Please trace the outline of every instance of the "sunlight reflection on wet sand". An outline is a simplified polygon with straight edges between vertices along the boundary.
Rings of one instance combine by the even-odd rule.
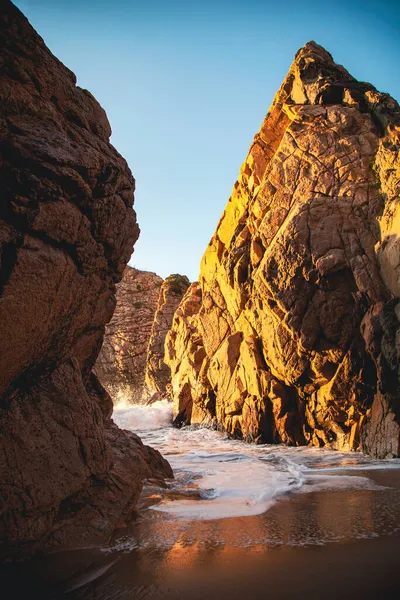
[[[400,470],[380,470],[368,475],[381,487],[374,490],[343,490],[290,494],[261,516],[193,521],[175,518],[156,511],[145,510],[131,527],[114,540],[108,549],[65,553],[42,559],[1,572],[4,590],[9,586],[13,593],[8,598],[27,598],[85,600],[101,600],[178,599],[182,600],[254,598],[292,599],[375,598],[398,598],[398,579],[400,531]]]

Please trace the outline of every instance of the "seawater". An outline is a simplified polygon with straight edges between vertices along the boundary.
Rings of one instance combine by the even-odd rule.
[[[374,460],[361,453],[343,453],[310,447],[293,448],[273,445],[255,445],[229,439],[224,433],[210,429],[190,426],[177,429],[172,427],[172,405],[166,401],[160,401],[150,406],[121,404],[116,407],[113,418],[120,427],[134,431],[139,434],[143,442],[159,450],[170,463],[174,471],[175,479],[167,483],[167,487],[158,489],[156,494],[148,490],[148,496],[155,501],[148,508],[182,519],[208,520],[261,515],[277,503],[294,494],[327,493],[342,490],[382,490],[386,488],[371,478],[371,472],[381,469],[400,469],[400,459],[382,461]]]
[[[301,600],[334,600],[353,597],[368,600],[398,598],[398,585],[400,525],[400,460],[377,461],[357,452],[347,454],[320,449],[248,444],[230,439],[221,432],[205,428],[185,427],[179,430],[172,427],[172,407],[167,401],[149,406],[118,404],[113,418],[121,427],[138,432],[144,442],[160,450],[173,467],[175,477],[164,484],[152,480],[146,481],[133,519],[129,526],[117,531],[104,547],[54,554],[0,568],[3,597],[15,599],[38,598],[42,600],[188,600],[235,600],[267,598]]]

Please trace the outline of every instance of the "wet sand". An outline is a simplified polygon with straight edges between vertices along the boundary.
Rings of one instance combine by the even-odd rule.
[[[269,598],[274,599],[387,599],[400,598],[400,469],[371,471],[367,474],[379,487],[374,490],[342,490],[288,494],[263,515],[207,521],[191,521],[169,518],[157,511],[144,511],[133,526],[114,542],[114,547],[107,550],[73,551],[0,568],[2,600],[26,599],[117,600],[152,599],[156,600],[249,599]],[[353,472],[364,477],[366,472]]]

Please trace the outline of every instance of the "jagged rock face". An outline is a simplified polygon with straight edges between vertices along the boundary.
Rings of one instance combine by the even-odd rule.
[[[114,314],[110,322],[107,326],[102,347],[95,366],[95,372],[115,403],[122,401],[135,403],[141,401],[144,388],[147,350],[151,334],[160,291],[163,281],[161,277],[151,272],[141,271],[127,266],[121,282],[117,286],[117,302]]]
[[[94,371],[113,399],[114,405],[120,402],[137,403],[156,400],[166,393],[166,387],[170,379],[170,371],[164,362],[164,347],[165,337],[171,326],[174,313],[189,285],[188,278],[180,275],[172,275],[164,280],[154,273],[138,270],[127,266],[121,282],[117,285],[117,303],[113,317],[107,326],[102,347],[95,366]]]
[[[165,352],[164,347],[166,336],[171,327],[174,314],[190,284],[188,277],[177,274],[173,274],[166,278],[161,287],[147,352],[146,362],[145,383],[144,397],[149,401],[153,401],[161,398],[166,395],[171,376],[169,367],[164,363],[164,356]]]
[[[400,455],[399,439],[400,271],[400,211],[398,201],[400,186],[400,107],[389,95],[378,93],[372,85],[358,82],[321,47],[311,41],[299,51],[252,145],[216,231],[202,259],[199,285],[191,287],[177,312],[167,343],[167,361],[172,371],[172,385],[177,421],[192,422],[216,421],[232,435],[254,440],[323,446],[347,450],[360,448],[379,457]]]
[[[170,366],[170,393],[174,403],[175,424],[179,426],[183,424],[198,423],[208,423],[215,415],[215,396],[207,378],[207,370],[209,362],[204,347],[203,340],[198,328],[199,324],[198,316],[202,306],[202,295],[200,285],[196,282],[191,284],[174,315],[172,326],[166,337],[164,359],[166,364]]]
[[[122,526],[131,515],[145,477],[172,474],[167,462],[156,452],[144,446],[138,437],[118,430],[109,418],[112,410],[111,400],[91,371],[101,344],[105,323],[111,318],[115,305],[115,284],[120,278],[139,232],[132,206],[134,181],[125,161],[109,143],[110,127],[105,113],[90,93],[76,86],[76,77],[53,56],[22,14],[9,2],[4,1],[0,10],[1,73],[0,78],[0,159],[2,198],[0,209],[0,336],[2,343],[0,358],[0,502],[2,509],[0,524],[0,552],[7,553],[29,547],[63,547],[106,540],[116,526]]]

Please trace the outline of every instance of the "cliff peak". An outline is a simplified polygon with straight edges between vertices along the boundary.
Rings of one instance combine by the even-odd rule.
[[[294,62],[306,57],[317,57],[321,60],[330,63],[335,64],[332,55],[322,46],[317,43],[313,40],[307,42],[299,49],[295,55]]]

